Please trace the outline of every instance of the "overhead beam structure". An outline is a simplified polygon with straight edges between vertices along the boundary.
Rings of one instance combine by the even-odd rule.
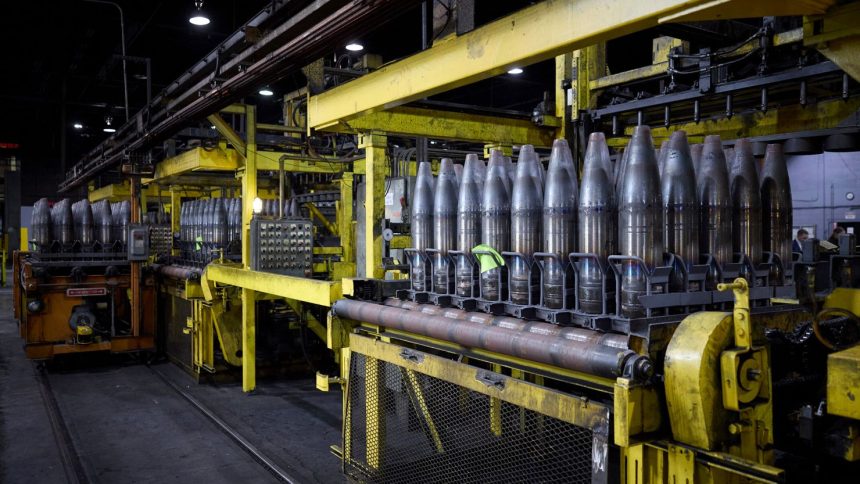
[[[341,298],[341,282],[320,280],[249,270],[235,266],[213,263],[206,266],[205,276],[208,281],[242,288],[257,292],[327,307],[331,306],[332,302]]]
[[[858,114],[860,109],[860,98],[854,97],[844,101],[840,98],[822,101],[805,107],[798,105],[785,106],[765,112],[757,111],[737,114],[731,118],[717,118],[675,125],[670,128],[656,127],[652,128],[652,136],[658,145],[675,131],[684,130],[691,139],[698,142],[708,135],[718,135],[725,141],[747,138],[757,141],[773,141],[792,137],[823,136],[843,129],[847,132],[855,132],[860,125]],[[625,137],[615,137],[608,139],[610,146],[618,147],[625,146],[635,127],[625,127]]]
[[[737,6],[751,3],[737,0],[706,1],[700,0],[656,0],[645,2],[632,2],[624,0],[546,0],[488,24],[471,32],[444,42],[328,91],[310,97],[308,104],[308,124],[310,129],[327,129],[362,115],[396,107],[410,102],[505,73],[510,68],[534,63],[599,42],[656,26],[663,18],[697,14],[703,9],[713,18],[727,18],[741,14]],[[785,3],[797,4],[791,8],[795,14],[819,14],[834,2],[828,0],[792,2],[767,0],[753,3],[763,9],[778,9]]]
[[[530,120],[423,108],[410,106],[402,106],[393,109],[371,113],[330,127],[329,131],[356,133],[378,130],[390,135],[413,136],[481,143],[492,141],[514,145],[530,144],[541,147],[550,147],[555,137],[554,127],[538,126]]]

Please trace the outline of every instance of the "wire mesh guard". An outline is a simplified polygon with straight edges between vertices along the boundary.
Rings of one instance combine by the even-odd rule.
[[[363,482],[414,482],[427,483],[554,482],[577,483],[606,482],[606,471],[593,472],[593,468],[602,468],[607,459],[606,435],[598,436],[588,428],[580,427],[406,368],[353,352],[351,358],[344,438],[344,472],[353,479]]]

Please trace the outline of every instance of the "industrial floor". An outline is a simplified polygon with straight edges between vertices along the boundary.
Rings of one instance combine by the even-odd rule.
[[[344,482],[339,460],[328,447],[340,443],[341,415],[341,392],[317,392],[311,379],[258,382],[259,390],[250,396],[242,393],[240,384],[196,384],[186,373],[170,363],[154,364],[152,368],[126,359],[79,368],[49,366],[47,393],[35,365],[25,358],[12,311],[10,289],[0,289],[0,483],[120,482],[125,483],[263,483],[280,481],[164,380],[183,389],[289,476],[291,481],[303,483]],[[51,426],[50,412],[52,396],[64,424]]]

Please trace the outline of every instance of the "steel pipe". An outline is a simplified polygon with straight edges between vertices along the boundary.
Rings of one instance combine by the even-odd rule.
[[[441,316],[453,319],[467,321],[488,326],[492,326],[542,335],[559,337],[570,340],[586,343],[595,343],[617,349],[628,350],[628,337],[622,334],[604,333],[583,328],[571,327],[564,327],[553,324],[535,321],[528,321],[508,316],[498,316],[481,312],[470,312],[458,309],[441,307],[429,304],[420,304],[410,301],[405,301],[395,298],[389,298],[383,303],[387,306],[416,311],[425,314]]]
[[[634,351],[619,349],[595,343],[586,343],[559,337],[520,331],[501,327],[481,325],[455,319],[372,303],[345,299],[340,299],[333,304],[332,311],[336,316],[405,331],[466,346],[490,351],[606,378],[614,378],[624,374],[635,380],[648,379],[653,372],[653,365],[647,356],[638,355]]]

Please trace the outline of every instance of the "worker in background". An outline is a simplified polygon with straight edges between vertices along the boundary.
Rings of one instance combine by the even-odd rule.
[[[845,233],[845,232],[844,228],[838,226],[834,228],[832,233],[828,240],[831,244],[838,246],[839,242],[839,236]]]
[[[796,238],[793,242],[792,252],[802,252],[803,242],[808,239],[809,235],[808,231],[802,228],[797,231]]]

